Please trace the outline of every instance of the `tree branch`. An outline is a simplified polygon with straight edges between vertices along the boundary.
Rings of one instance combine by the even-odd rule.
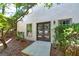
[[[14,23],[18,23],[17,22],[22,20],[23,17],[27,14],[28,14],[28,11],[29,9],[25,11],[21,16],[16,19],[17,21]],[[19,20],[17,20],[17,19],[18,19]]]
[[[21,16],[16,19],[17,21],[14,23],[18,23],[16,22],[21,21],[24,16],[28,14],[28,10],[34,6],[35,5],[37,4],[34,4],[29,7],[27,9]],[[20,20],[17,20],[18,19]]]

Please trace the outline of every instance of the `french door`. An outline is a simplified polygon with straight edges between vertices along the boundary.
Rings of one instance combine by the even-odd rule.
[[[41,23],[37,23],[37,40],[46,41],[50,41],[50,22],[45,22]]]

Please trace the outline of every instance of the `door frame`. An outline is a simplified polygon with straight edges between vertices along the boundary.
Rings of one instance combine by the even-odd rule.
[[[51,39],[51,21],[45,21],[47,22],[42,22],[36,23],[36,38],[38,41],[38,24],[42,24],[49,23],[49,40],[48,40],[50,43]],[[44,41],[43,39],[42,41]]]

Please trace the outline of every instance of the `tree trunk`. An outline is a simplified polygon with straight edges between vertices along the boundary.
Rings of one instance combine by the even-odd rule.
[[[0,40],[3,44],[5,50],[7,48],[7,44],[6,44],[4,39],[0,39]]]
[[[13,32],[14,34],[13,35],[15,39],[17,36],[17,23],[14,23],[14,27],[13,30],[14,28]]]
[[[7,48],[7,45],[4,39],[6,38],[4,37],[3,32],[4,28],[2,28],[1,35],[2,35],[0,41],[3,43],[4,49]]]

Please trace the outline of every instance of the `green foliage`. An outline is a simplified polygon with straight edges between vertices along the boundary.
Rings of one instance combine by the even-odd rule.
[[[6,29],[10,27],[10,24],[9,26],[7,19],[9,19],[2,14],[0,14],[0,28],[2,28]]]
[[[6,38],[7,33],[9,33],[11,31],[11,29],[13,30],[14,33],[14,36],[17,36],[16,33],[17,33],[17,23],[19,19],[22,20],[23,17],[28,14],[28,10],[31,8],[35,5],[34,3],[33,4],[27,3],[26,4],[24,3],[24,4],[21,4],[19,3],[19,4],[18,3],[14,5],[16,6],[16,13],[12,16],[10,18],[8,18],[4,16],[5,15],[5,9],[6,9],[7,4],[4,4],[2,3],[0,4],[0,8],[3,11],[1,12],[2,14],[0,14],[0,30],[2,35],[1,35],[2,37],[1,38],[3,39],[2,43],[3,42],[3,44],[6,49],[7,45],[4,40]],[[22,37],[23,35],[22,36],[21,35],[17,37],[24,38]],[[25,5],[24,4],[25,4]],[[21,36],[21,37],[20,36]]]
[[[51,6],[54,4],[52,3],[45,3],[45,7],[48,7],[48,9],[52,7]]]
[[[16,9],[16,14],[15,12],[14,16],[10,17],[15,20],[15,21],[19,19],[19,18],[28,14],[28,10],[34,6],[35,5],[37,4],[35,3],[15,3]]]
[[[75,24],[67,25],[69,24],[63,25],[59,25],[59,26],[55,28],[55,30],[56,38],[55,36],[56,42],[59,42],[57,44],[61,47],[59,48],[65,50],[68,46],[72,45],[77,44],[79,45],[79,23]]]
[[[17,32],[17,39],[24,39],[24,32]]]

